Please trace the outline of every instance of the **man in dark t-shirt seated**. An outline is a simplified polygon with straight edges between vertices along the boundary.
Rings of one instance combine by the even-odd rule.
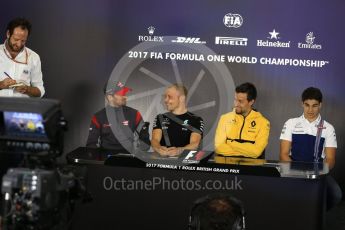
[[[151,144],[153,149],[162,156],[176,156],[182,153],[183,150],[194,150],[200,147],[202,139],[204,126],[203,119],[190,112],[187,111],[186,102],[188,90],[181,84],[174,84],[165,89],[164,102],[168,111],[167,113],[157,115],[154,121],[153,127]]]

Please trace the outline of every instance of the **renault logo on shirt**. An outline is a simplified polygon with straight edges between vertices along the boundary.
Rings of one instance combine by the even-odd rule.
[[[251,125],[252,128],[256,126],[256,122],[254,120],[253,122],[252,120]]]
[[[235,124],[237,122],[236,119],[230,119],[232,120],[228,120],[227,123],[230,124]]]

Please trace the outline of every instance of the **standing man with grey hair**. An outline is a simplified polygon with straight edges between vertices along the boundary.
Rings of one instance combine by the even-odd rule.
[[[154,121],[152,135],[151,145],[156,152],[163,156],[177,156],[181,154],[183,150],[195,150],[200,147],[202,140],[204,126],[203,119],[188,111],[187,108],[186,101],[188,90],[181,84],[174,84],[165,89],[164,102],[168,111],[167,113],[157,115]]]
[[[31,31],[31,24],[27,19],[21,18],[16,18],[9,22],[7,28],[5,44],[0,45],[0,96],[9,97],[42,97],[45,92],[43,84],[40,58],[38,54],[25,46]]]

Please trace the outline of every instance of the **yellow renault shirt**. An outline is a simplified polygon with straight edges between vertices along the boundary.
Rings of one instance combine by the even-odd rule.
[[[227,156],[240,156],[256,158],[260,156],[264,150],[268,143],[268,139],[269,135],[270,125],[269,121],[259,112],[253,110],[245,117],[239,114],[237,114],[233,111],[226,114],[222,115],[218,123],[215,138],[215,152]]]

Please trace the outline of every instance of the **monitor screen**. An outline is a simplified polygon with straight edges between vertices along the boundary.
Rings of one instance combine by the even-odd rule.
[[[5,134],[7,136],[15,137],[34,138],[46,137],[46,132],[43,124],[43,120],[42,115],[37,113],[23,112],[14,112],[4,111],[3,114],[4,118]]]

